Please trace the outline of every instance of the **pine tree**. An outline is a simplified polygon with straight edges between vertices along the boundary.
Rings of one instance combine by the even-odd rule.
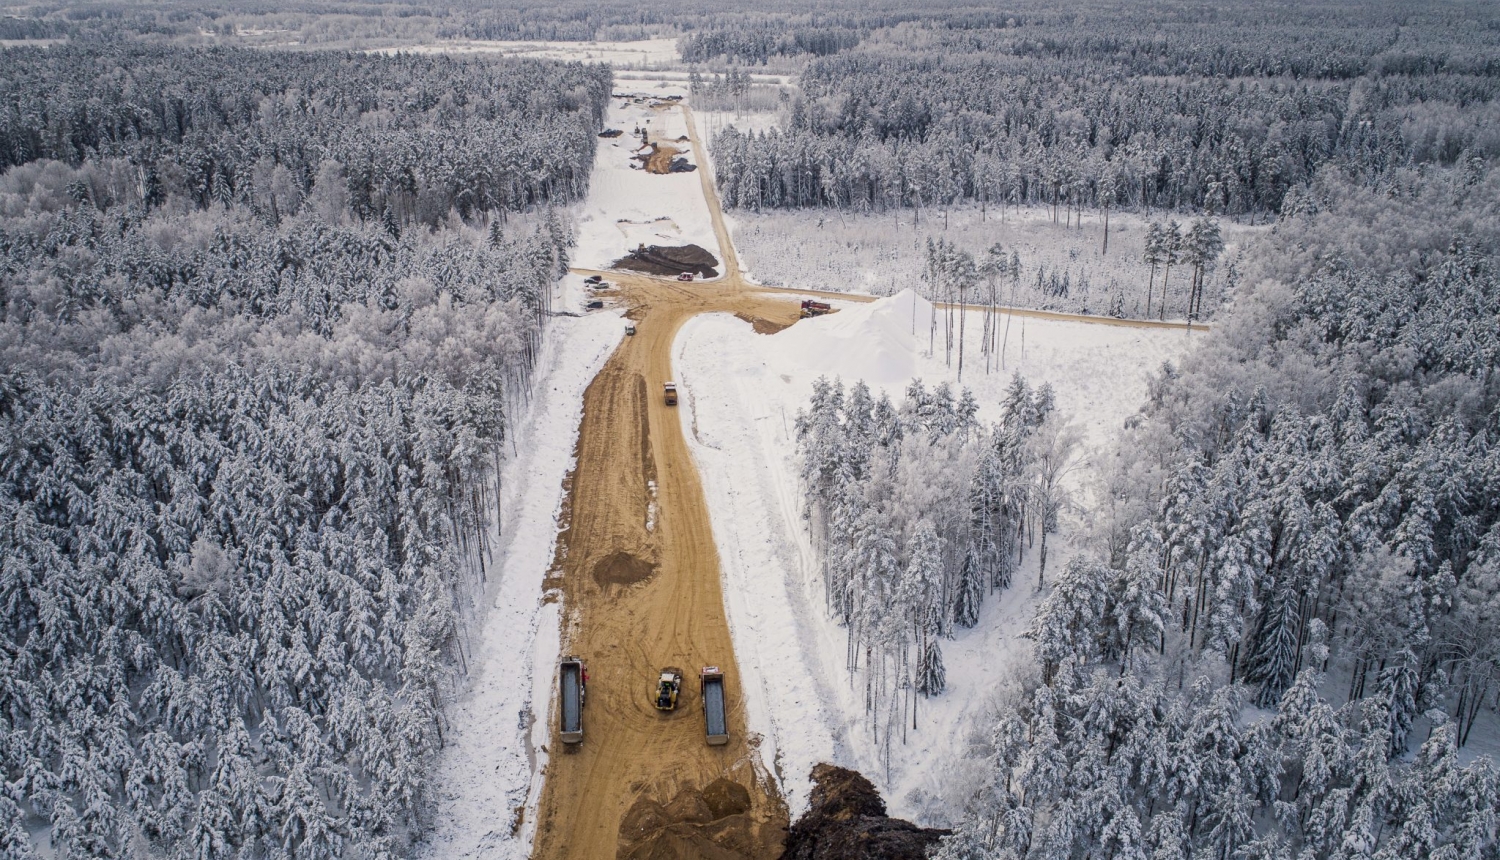
[[[1418,683],[1415,656],[1409,648],[1402,650],[1380,674],[1379,681],[1380,700],[1387,713],[1391,757],[1403,755],[1407,750],[1407,740],[1418,711],[1416,698]]]
[[[965,554],[961,567],[953,611],[953,621],[961,627],[972,628],[978,623],[985,587],[984,578],[978,563],[972,554]]]

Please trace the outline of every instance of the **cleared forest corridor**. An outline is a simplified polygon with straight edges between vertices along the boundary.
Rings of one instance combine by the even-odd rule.
[[[540,858],[635,856],[671,857],[773,857],[779,854],[787,819],[786,808],[746,732],[743,697],[722,595],[718,556],[700,483],[682,432],[677,409],[690,408],[692,391],[683,391],[683,406],[669,407],[663,403],[662,383],[672,378],[671,349],[680,325],[695,314],[725,311],[781,327],[797,320],[799,304],[746,291],[706,168],[700,170],[722,252],[725,277],[709,283],[687,283],[610,271],[639,334],[624,341],[586,391],[575,465],[550,584],[564,594],[562,651],[588,660],[590,676],[584,743],[564,749],[553,728],[533,855]],[[730,743],[716,748],[706,745],[696,674],[706,664],[726,671]],[[663,666],[681,666],[687,674],[677,711],[659,713],[650,702],[651,683]],[[700,166],[708,163],[694,132],[693,145]]]

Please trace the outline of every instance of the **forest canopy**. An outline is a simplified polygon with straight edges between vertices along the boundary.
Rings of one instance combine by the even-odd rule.
[[[0,690],[0,856],[30,856],[379,857],[402,853],[426,820],[430,761],[444,740],[442,697],[462,664],[469,608],[481,590],[501,446],[524,399],[553,284],[566,267],[572,228],[552,209],[585,193],[610,71],[556,63],[197,49],[107,42],[6,50],[0,91],[0,385]]]

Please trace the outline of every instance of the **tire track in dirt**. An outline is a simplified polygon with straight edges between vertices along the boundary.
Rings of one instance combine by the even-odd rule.
[[[684,438],[678,408],[665,406],[660,386],[671,377],[671,346],[682,323],[697,313],[723,311],[779,328],[797,320],[798,305],[709,284],[690,290],[640,276],[615,276],[637,319],[637,336],[627,337],[584,394],[584,414],[556,570],[549,578],[564,594],[564,652],[581,655],[591,666],[584,743],[564,748],[553,735],[534,851],[535,857],[778,857],[787,821],[786,808],[758,756],[758,739],[747,735],[744,703],[723,599],[717,549],[697,472]],[[704,664],[726,670],[731,743],[721,747],[707,746],[695,673]],[[688,670],[677,711],[657,712],[649,700],[657,671],[672,664]],[[745,804],[706,804],[704,792],[747,797]],[[647,527],[654,483],[655,528]]]

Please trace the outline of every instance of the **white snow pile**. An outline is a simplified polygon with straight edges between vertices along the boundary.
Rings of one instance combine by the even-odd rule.
[[[869,385],[899,391],[918,374],[919,352],[925,347],[933,311],[931,303],[909,289],[894,296],[873,303],[831,302],[840,312],[806,320],[775,336],[781,358],[796,367],[819,369],[821,373],[830,377],[841,376],[847,379],[863,378]]]

